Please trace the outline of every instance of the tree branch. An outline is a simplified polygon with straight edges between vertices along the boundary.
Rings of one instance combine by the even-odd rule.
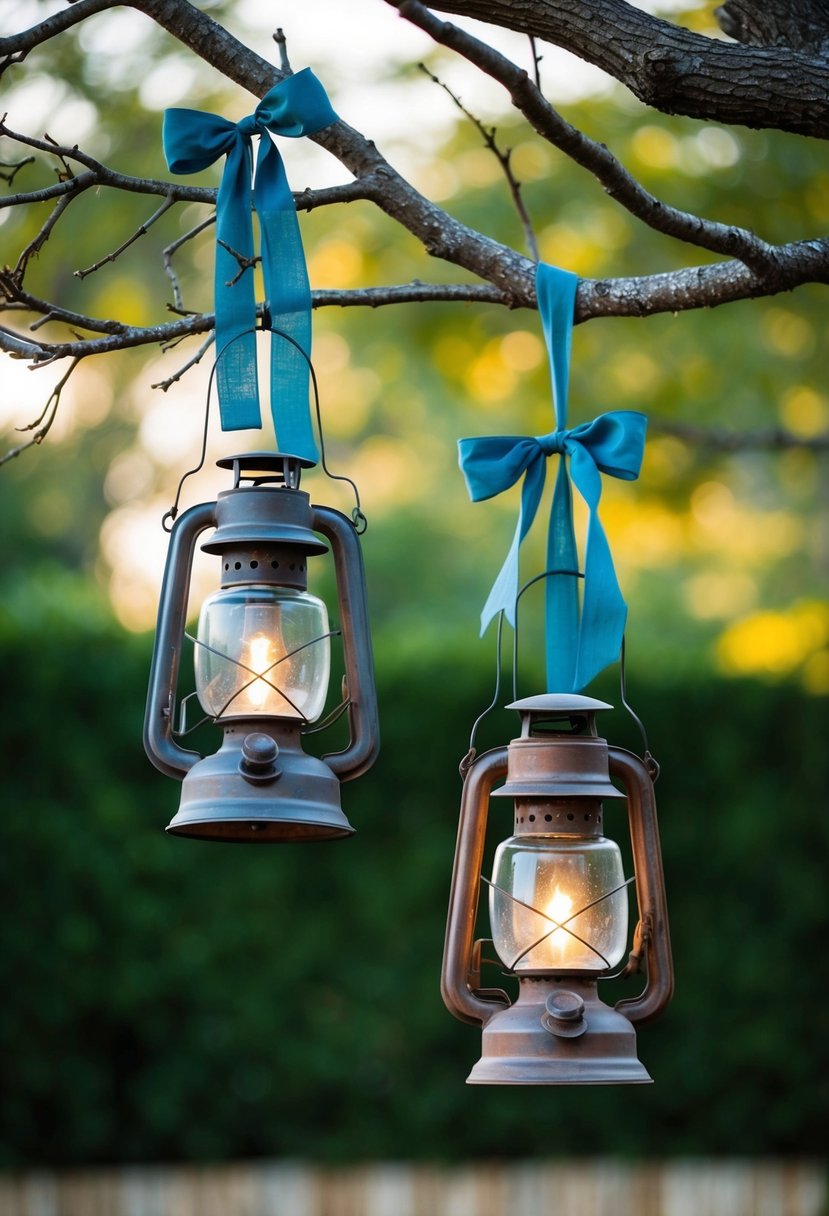
[[[648,423],[648,431],[680,439],[694,446],[730,453],[749,450],[764,451],[780,451],[794,448],[821,451],[829,450],[829,432],[807,437],[777,427],[750,432],[737,432],[656,418],[651,418]]]
[[[634,8],[623,0],[526,0],[434,0],[432,8],[523,32],[563,48],[612,75],[644,103],[666,113],[756,128],[770,128],[823,138],[829,137],[829,65],[822,56],[801,53],[786,46],[741,46],[706,37]]]
[[[774,272],[775,256],[772,248],[749,231],[711,221],[669,206],[646,191],[603,145],[591,140],[561,117],[546,100],[526,73],[491,47],[449,23],[437,20],[419,0],[389,0],[397,5],[402,15],[428,33],[436,41],[455,50],[500,83],[509,91],[512,102],[525,116],[537,132],[596,177],[611,197],[654,230],[713,252],[738,257],[759,273]]]
[[[564,122],[525,73],[494,53],[484,68],[509,86],[537,128],[596,174],[612,195],[656,228],[715,251],[740,256],[746,264],[731,261],[648,276],[581,282],[577,299],[577,319],[683,311],[790,290],[805,282],[829,282],[829,246],[823,239],[770,246],[748,231],[722,226],[670,208],[645,192],[607,152]],[[340,120],[312,137],[350,170],[356,181],[324,191],[305,191],[296,196],[299,209],[362,198],[370,200],[419,240],[428,253],[465,269],[484,283],[444,285],[413,284],[353,291],[316,291],[314,305],[354,306],[429,300],[474,300],[514,307],[535,307],[533,261],[464,225],[420,194],[390,166],[373,143]],[[586,45],[609,45],[612,21],[622,22],[622,45],[606,53],[625,56],[625,38],[667,32],[683,40],[690,35],[616,0],[576,0],[564,7],[542,0],[520,5],[492,0],[455,0],[458,11],[499,20],[547,36],[570,20],[574,30],[590,16]],[[260,96],[281,78],[281,72],[245,47],[187,0],[131,0],[131,6],[145,13],[224,75]],[[0,348],[42,361],[157,341],[165,342],[210,329],[213,320],[205,313],[141,329],[127,327],[101,338],[54,344],[35,345],[6,330],[0,333]],[[21,136],[22,143],[80,161],[88,171],[54,187],[48,198],[101,182],[120,188],[213,204],[216,191],[123,177],[80,152]],[[73,23],[50,21],[3,44],[5,54],[17,53]],[[77,0],[71,11],[77,17],[115,6],[114,0]],[[397,5],[422,14],[450,31],[413,0],[396,0]],[[699,46],[716,54],[723,44],[699,38]],[[72,323],[101,331],[102,323],[89,319]],[[44,315],[59,316],[61,311],[43,301]],[[646,54],[663,49],[651,39]],[[737,60],[729,60],[729,71],[739,71]],[[19,204],[34,196],[17,195]]]

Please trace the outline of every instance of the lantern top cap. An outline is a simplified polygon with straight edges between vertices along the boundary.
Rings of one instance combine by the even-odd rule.
[[[259,484],[281,483],[290,488],[298,488],[302,469],[313,467],[316,461],[288,453],[258,451],[221,458],[217,462],[217,467],[234,470],[234,489],[244,480]]]
[[[521,699],[511,703],[506,708],[515,710],[522,714],[542,713],[549,714],[591,713],[614,708],[610,704],[593,698],[573,693],[546,693]]]

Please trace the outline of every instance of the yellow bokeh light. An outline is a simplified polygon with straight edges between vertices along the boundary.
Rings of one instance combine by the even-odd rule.
[[[810,669],[813,687],[819,682],[823,668],[820,658],[811,666],[814,656],[824,653],[829,635],[829,605],[816,601],[802,601],[787,611],[765,611],[754,613],[736,622],[723,633],[717,644],[717,659],[722,670],[728,674],[786,677],[803,667],[805,675]]]
[[[436,202],[442,202],[451,198],[460,188],[460,182],[459,175],[450,161],[434,159],[419,167],[414,177],[414,183],[420,191]]]
[[[109,586],[110,601],[120,623],[129,630],[139,632],[149,629],[155,622],[162,576],[169,537],[159,524],[162,514],[169,506],[169,499],[158,498],[137,506],[128,505],[119,507],[112,511],[102,525],[100,536],[101,551],[110,569]],[[194,579],[194,599],[198,580]]]
[[[424,469],[416,454],[406,442],[385,436],[374,436],[364,444],[357,455],[352,473],[363,492],[364,502],[368,512],[381,506],[401,505],[418,501],[427,489],[424,483]]]
[[[719,482],[705,482],[696,487],[691,496],[691,509],[694,520],[706,528],[718,528],[723,521],[733,513],[735,502],[733,494],[729,487]]]
[[[602,502],[602,519],[614,553],[614,561],[619,568],[647,568],[673,564],[686,548],[686,540],[683,519],[657,500],[641,500],[634,502],[622,495],[614,496],[608,483]]]
[[[814,345],[815,337],[812,325],[801,316],[782,308],[772,308],[764,315],[762,323],[764,333],[775,350],[780,354],[790,358],[801,357],[810,352]]]
[[[332,239],[318,243],[308,260],[309,279],[313,285],[330,287],[347,288],[359,285],[363,274],[364,260],[362,252],[354,242],[338,239]]]
[[[462,379],[466,376],[468,367],[475,354],[475,349],[472,343],[456,335],[449,335],[436,342],[432,351],[432,358],[435,368],[441,375],[458,380]]]
[[[785,395],[782,402],[780,412],[782,420],[789,429],[798,436],[809,438],[821,433],[829,426],[829,410],[825,397],[810,386],[798,385],[791,388]]]
[[[517,372],[524,372],[532,370],[541,364],[545,355],[545,350],[543,342],[537,334],[524,330],[516,330],[502,338],[500,342],[500,355],[506,367]]]
[[[118,276],[111,279],[102,280],[94,296],[93,305],[94,310],[100,317],[117,317],[122,324],[139,327],[150,324],[156,319],[157,301],[150,297],[137,277]],[[90,223],[94,223],[94,219],[90,218]]]
[[[803,541],[803,521],[793,514],[783,511],[751,511],[737,502],[731,489],[720,482],[706,482],[697,487],[691,496],[691,537],[694,547],[703,552],[719,551],[731,561],[752,565],[782,557],[794,551]]]
[[[645,449],[641,478],[642,482],[650,486],[672,485],[677,477],[688,469],[693,458],[688,445],[675,438],[668,436],[656,436],[648,439]]]
[[[653,392],[658,385],[662,377],[661,367],[651,356],[640,350],[619,351],[609,368],[612,383],[617,390],[628,397],[639,396]]]
[[[589,239],[578,228],[563,222],[547,226],[539,235],[539,249],[542,260],[558,265],[562,265],[572,272],[582,275],[591,275],[599,273],[605,256],[605,250]]]
[[[331,331],[316,332],[313,341],[313,359],[318,375],[338,373],[348,366],[351,355],[351,349],[347,340],[340,333]]]
[[[323,425],[326,434],[341,439],[352,438],[362,430],[368,420],[373,402],[378,398],[382,387],[381,379],[373,369],[346,367],[335,374],[321,379],[321,390]]]
[[[511,167],[518,181],[530,181],[543,179],[548,176],[552,169],[553,159],[550,148],[540,141],[534,140],[518,144],[513,150],[511,161]]]
[[[490,151],[484,148],[476,148],[462,153],[455,159],[455,165],[464,185],[474,188],[483,188],[493,184],[503,179],[503,171],[495,155]]]
[[[488,343],[469,367],[466,382],[470,394],[480,403],[487,404],[501,401],[515,391],[517,383],[517,377],[514,371],[505,364],[501,352],[501,339],[494,339]]]
[[[685,592],[690,611],[697,619],[706,620],[721,618],[729,618],[750,608],[756,599],[757,587],[755,580],[746,574],[733,571],[712,571],[693,576],[686,585]]]
[[[631,149],[636,158],[644,164],[657,169],[670,169],[676,167],[679,157],[679,151],[676,139],[667,131],[660,127],[649,125],[638,128],[631,141]]]

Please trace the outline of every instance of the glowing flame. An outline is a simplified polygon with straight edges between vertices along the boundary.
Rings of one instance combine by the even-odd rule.
[[[545,916],[558,925],[562,925],[569,919],[573,912],[573,899],[556,886],[553,896],[544,909]],[[560,957],[564,956],[572,939],[571,934],[564,928],[556,928],[549,936],[547,940],[550,946],[557,950]]]
[[[263,634],[251,639],[249,645],[249,658],[246,666],[258,674],[265,674],[273,664],[275,660],[271,639]],[[259,708],[264,705],[271,690],[267,681],[258,678],[247,687],[245,695],[252,706]]]

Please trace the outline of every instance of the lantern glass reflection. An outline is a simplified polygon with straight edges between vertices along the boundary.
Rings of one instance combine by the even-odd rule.
[[[519,835],[504,841],[496,849],[490,898],[490,918],[494,947],[505,966],[519,973],[576,972],[602,973],[617,965],[624,956],[627,944],[628,922],[628,899],[618,844],[603,837]]]
[[[327,610],[323,601],[305,591],[282,587],[250,585],[220,590],[206,600],[201,610],[195,654],[196,683],[199,700],[205,712],[217,719],[258,716],[316,721],[323,711],[329,682],[330,648]]]

